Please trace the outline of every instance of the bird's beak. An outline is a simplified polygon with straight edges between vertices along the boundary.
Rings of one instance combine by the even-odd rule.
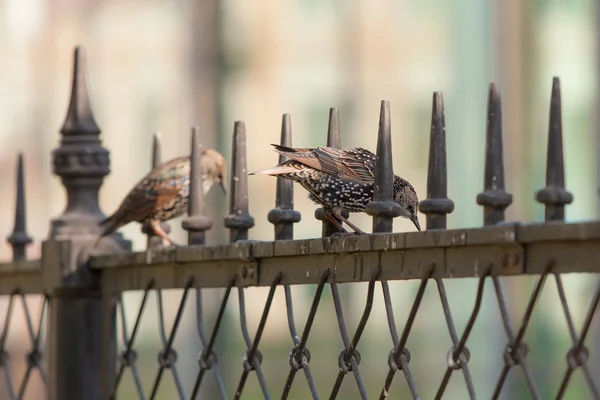
[[[416,227],[418,231],[421,231],[420,225],[419,223],[418,216],[416,213],[411,215],[410,219]]]
[[[219,184],[222,189],[224,194],[226,195],[227,194],[227,190],[225,182],[222,179],[221,182]]]

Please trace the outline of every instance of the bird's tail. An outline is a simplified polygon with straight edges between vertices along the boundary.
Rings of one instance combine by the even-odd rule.
[[[102,238],[115,232],[118,228],[122,226],[123,224],[120,217],[120,210],[117,210],[115,213],[101,221],[99,224],[101,228],[100,234],[93,247],[94,247],[99,243]]]
[[[298,172],[298,169],[291,166],[283,165],[279,165],[274,167],[249,173],[249,175],[270,175],[272,176],[289,174],[290,173]]]

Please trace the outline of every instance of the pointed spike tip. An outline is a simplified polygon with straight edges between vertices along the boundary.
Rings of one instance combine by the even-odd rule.
[[[99,135],[101,131],[96,122],[93,115],[88,89],[85,52],[81,46],[77,46],[74,52],[74,56],[72,82],[71,94],[66,118],[61,130],[62,136],[74,136]]]
[[[495,83],[491,83],[489,87],[486,129],[485,164],[484,179],[484,191],[478,194],[476,198],[477,204],[483,206],[484,226],[494,225],[505,220],[505,210],[512,202],[512,195],[505,190],[503,150],[502,117],[502,110],[501,95],[499,90]]]
[[[184,230],[188,231],[188,244],[205,244],[205,232],[211,229],[213,225],[213,221],[206,215],[206,208],[203,191],[202,172],[202,149],[200,137],[200,129],[196,126],[191,127],[190,171],[190,181],[188,211],[188,217],[182,220],[181,225]]]
[[[13,231],[7,240],[11,245],[13,249],[13,260],[26,260],[26,246],[32,242],[32,238],[26,233],[26,206],[25,189],[24,168],[23,153],[20,152],[18,156],[17,165],[17,187],[15,211],[15,221]]]
[[[446,134],[444,108],[443,93],[439,91],[433,93],[432,106],[432,116],[431,120],[427,186],[427,198],[420,201],[418,207],[419,211],[427,216],[427,220],[426,225],[427,229],[446,229],[447,214],[451,213],[454,209],[454,203],[451,199],[447,198],[447,173],[446,150]]]
[[[341,138],[340,120],[339,109],[331,107],[329,113],[328,131],[327,138],[327,147],[339,148],[338,149],[342,147]]]
[[[152,168],[154,168],[161,164],[161,157],[162,149],[160,136],[160,132],[156,132],[153,134],[152,147]]]
[[[402,212],[401,206],[393,201],[394,195],[393,191],[394,183],[391,134],[391,125],[390,102],[384,99],[381,103],[377,144],[373,201],[366,205],[365,212],[373,217],[372,226],[372,231],[377,233],[386,232],[392,232],[393,228],[393,218],[400,216]]]
[[[492,99],[495,101],[496,101],[500,100],[501,96],[500,90],[497,85],[493,82],[489,84],[489,96],[488,100]]]
[[[551,96],[546,167],[546,187],[538,191],[535,196],[537,201],[545,205],[545,221],[565,220],[565,205],[570,204],[573,200],[573,195],[565,189],[564,153],[563,146],[562,111],[560,81],[558,77],[554,77]]]
[[[268,221],[274,225],[275,236],[274,240],[288,240],[293,239],[293,223],[301,221],[301,214],[294,210],[293,193],[293,182],[281,177],[277,177],[276,196],[276,203],[275,208],[271,209],[267,216]],[[286,113],[282,118],[282,122],[280,142],[280,146],[292,147],[291,115]],[[287,156],[279,155],[279,163],[286,162]]]
[[[234,214],[239,212],[244,213],[248,213],[248,196],[247,173],[246,137],[245,122],[239,120],[234,122],[234,130],[232,147],[232,173],[230,181],[230,213]]]
[[[326,146],[340,149],[342,148],[341,135],[340,120],[339,109],[332,107],[329,110],[328,128],[327,135]],[[337,227],[330,222],[325,216],[323,208],[321,207],[315,210],[315,218],[322,221],[322,236],[325,237],[329,236],[338,231]],[[341,212],[343,217],[348,218],[350,214],[345,210]]]
[[[282,117],[282,123],[280,141],[280,146],[291,147],[292,145],[292,137],[291,118],[290,114],[286,113]],[[288,158],[285,156],[280,154],[279,159],[279,163],[283,162]]]
[[[248,212],[249,205],[247,168],[246,139],[245,123],[242,121],[235,121],[232,145],[232,172],[230,180],[230,214],[224,220],[224,226],[230,230],[230,242],[248,239],[248,230],[254,226],[254,219]]]
[[[391,133],[390,101],[382,100],[381,102],[379,124],[376,155],[377,155],[376,162],[375,193],[374,198],[380,201],[391,201],[393,198],[393,178],[394,180],[393,167]]]
[[[202,176],[202,147],[200,137],[200,132],[199,127],[195,126],[191,127],[190,172],[190,191],[189,214],[191,216],[205,215],[205,204],[204,200]]]
[[[23,153],[19,152],[18,156],[17,165],[17,189],[15,223],[13,232],[26,232],[26,206],[25,189],[24,166],[24,160]]]

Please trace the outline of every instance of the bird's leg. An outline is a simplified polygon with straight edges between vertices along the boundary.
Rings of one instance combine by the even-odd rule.
[[[336,207],[337,208],[333,208],[333,215],[337,218],[344,222],[350,227],[358,234],[366,234],[365,232],[360,229],[355,225],[352,223],[347,219],[341,215],[342,211],[342,208]]]
[[[323,210],[323,214],[325,218],[333,224],[335,227],[341,231],[338,233],[345,233],[347,232],[345,228],[333,217],[330,210],[324,208]]]
[[[169,236],[160,226],[160,221],[156,220],[152,221],[151,220],[151,225],[156,235],[157,235],[166,240],[171,246],[178,247],[180,246],[172,240]]]

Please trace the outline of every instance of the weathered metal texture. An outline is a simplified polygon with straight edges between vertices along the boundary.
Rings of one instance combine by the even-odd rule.
[[[159,249],[164,247],[163,239],[160,236],[156,235],[150,223],[147,222],[142,225],[141,232],[147,235],[147,248],[154,250]],[[152,147],[151,168],[153,169],[161,164],[161,146],[160,137],[157,131],[153,136]],[[165,233],[169,234],[171,231],[170,225],[166,222],[160,222],[160,226]]]
[[[84,51],[82,47],[76,47],[74,57],[73,76],[70,102],[66,118],[61,130],[62,138],[60,146],[52,152],[54,173],[60,177],[66,190],[67,196],[67,205],[63,214],[52,220],[50,236],[57,240],[67,239],[77,243],[90,242],[100,231],[98,221],[105,217],[99,207],[98,194],[104,178],[110,171],[109,151],[102,147],[99,137],[101,131],[96,122],[93,115],[88,89],[86,65]],[[113,234],[110,238],[125,250],[131,250],[131,242],[123,240],[121,235]]]
[[[26,233],[26,215],[25,192],[25,184],[23,160],[23,156],[21,152],[18,157],[17,168],[16,198],[15,215],[15,221],[13,231],[7,239],[13,250],[13,261],[21,261],[26,259],[26,246],[32,243],[32,238]]]
[[[560,81],[558,77],[553,77],[550,111],[546,176],[546,187],[536,193],[536,200],[545,205],[545,222],[554,221],[558,223],[564,222],[565,216],[565,206],[573,201],[573,195],[565,189],[565,180],[562,133],[562,111]],[[567,354],[567,368],[558,391],[557,398],[561,398],[565,395],[570,379],[577,368],[581,369],[593,398],[600,399],[600,390],[593,380],[593,374],[588,364],[589,358],[589,351],[585,344],[585,340],[588,335],[594,315],[600,303],[600,278],[579,335],[576,330],[567,301],[562,278],[552,259],[548,264],[546,273],[540,277],[540,286],[548,274],[553,273],[571,339],[572,345]],[[531,392],[538,397],[531,371],[525,371]],[[535,292],[530,301],[534,301]],[[506,377],[507,371],[501,376]],[[525,320],[522,326],[526,326]]]
[[[0,263],[0,295],[11,295],[16,292],[23,294],[39,294],[45,292],[45,285],[43,271],[41,268],[41,260],[26,260],[26,247],[33,242],[26,229],[26,201],[23,154],[19,154],[17,163],[16,196],[14,227],[12,233],[7,237],[7,241],[11,246],[13,250],[13,261],[10,263]]]
[[[251,263],[236,266],[234,271],[227,271],[228,283],[227,287],[231,288],[234,284],[238,286],[238,296],[240,327],[246,346],[246,350],[242,357],[242,364],[243,370],[233,397],[236,400],[240,398],[250,373],[255,372],[265,398],[270,398],[264,375],[261,368],[262,355],[258,347],[262,336],[272,303],[277,284],[279,284],[280,274],[277,274],[266,301],[260,321],[254,339],[251,338],[248,327],[246,315],[246,307],[244,287],[255,280],[257,271]],[[234,125],[232,152],[232,168],[230,206],[230,215],[224,219],[224,226],[230,230],[230,246],[241,247],[248,243],[248,230],[254,226],[254,219],[249,213],[248,209],[249,205],[246,161],[247,157],[246,148],[246,133],[244,121],[236,121]],[[223,304],[227,301],[223,299]]]
[[[318,398],[314,380],[309,364],[311,358],[309,349],[306,347],[311,327],[315,317],[325,282],[321,280],[302,335],[297,332],[295,320],[291,285],[284,285],[288,327],[292,342],[294,346],[290,352],[289,358],[290,370],[280,399],[287,399],[297,372],[303,370],[313,398]],[[301,221],[301,214],[293,209],[294,205],[294,199],[293,182],[278,176],[276,195],[276,207],[269,212],[268,219],[274,226],[274,240],[293,240],[293,224]],[[291,118],[289,114],[283,114],[280,145],[292,147]],[[279,163],[286,161],[287,157],[280,154]]]
[[[446,229],[446,214],[451,213],[454,209],[454,202],[447,198],[447,174],[446,151],[446,134],[443,95],[440,91],[433,94],[433,106],[431,124],[429,159],[427,186],[427,199],[423,200],[419,202],[419,211],[426,215],[426,229]]]
[[[232,146],[232,161],[230,185],[230,213],[224,220],[225,227],[230,230],[230,242],[234,242],[248,239],[248,230],[254,226],[254,220],[248,211],[248,191],[247,168],[246,141],[246,131],[244,121],[236,121],[234,125],[234,130]]]
[[[393,218],[399,216],[401,212],[401,206],[393,201],[393,185],[394,179],[391,136],[391,126],[390,103],[384,100],[381,104],[376,157],[376,167],[374,183],[374,192],[373,201],[368,204],[365,211],[368,214],[373,216],[373,224],[372,229],[373,233],[392,232],[393,228]]]
[[[326,143],[327,147],[342,148],[341,137],[340,120],[339,109],[330,107],[327,139]],[[323,208],[321,207],[315,209],[314,217],[322,222],[322,237],[328,237],[339,231],[335,225],[325,218]],[[343,209],[342,214],[343,218],[349,218],[349,212]],[[341,225],[341,220],[336,219]]]
[[[267,217],[269,222],[274,225],[275,233],[274,240],[288,240],[293,238],[293,224],[301,221],[301,214],[294,209],[294,191],[293,182],[281,177],[277,177],[276,202],[275,208],[270,210]],[[282,118],[281,138],[280,143],[283,146],[292,147],[292,137],[291,118],[289,114],[284,114]],[[288,159],[283,155],[279,155],[279,164],[284,162]]]
[[[190,192],[188,216],[182,222],[182,228],[188,231],[188,245],[194,245],[205,244],[206,238],[205,232],[213,227],[213,222],[206,214],[206,207],[202,187],[202,148],[199,128],[193,127],[191,135],[191,146],[190,159],[191,163],[190,178]]]
[[[400,336],[397,331],[387,282],[382,282],[390,332],[393,339],[394,347],[390,353],[388,363],[390,367],[380,394],[380,399],[387,399],[390,393],[391,386],[397,372],[402,371],[412,394],[414,398],[420,398],[409,366],[412,355],[406,345],[415,319],[417,315],[427,286],[431,277],[435,279],[449,332],[453,345],[448,354],[448,368],[436,395],[436,400],[440,398],[444,392],[453,371],[462,369],[470,398],[476,398],[472,381],[468,366],[469,352],[465,345],[466,341],[466,336],[459,341],[449,304],[444,283],[440,277],[435,275],[435,270],[439,264],[439,259],[423,265],[424,269],[419,287],[409,315]],[[442,92],[435,92],[433,100],[430,144],[429,167],[427,188],[428,198],[420,203],[424,205],[421,211],[427,215],[427,230],[433,229],[444,230],[446,226],[446,214],[452,212],[453,202],[446,197],[447,189],[445,127]],[[489,268],[481,279],[482,283],[489,272]],[[470,328],[466,328],[465,335],[469,334]],[[481,291],[484,284],[480,284]],[[475,321],[473,317],[471,324]]]
[[[19,153],[17,164],[15,219],[13,232],[7,239],[13,250],[13,263],[0,265],[0,294],[9,294],[8,305],[5,313],[0,314],[0,387],[5,387],[10,399],[22,399],[25,393],[33,371],[38,370],[45,388],[47,388],[48,382],[44,366],[45,352],[40,338],[44,327],[47,309],[48,297],[44,294],[41,269],[38,261],[26,261],[26,246],[32,243],[32,239],[26,231],[26,204],[23,156]],[[13,314],[14,307],[17,302],[21,303],[27,328],[24,334],[27,338],[29,347],[25,357],[26,368],[24,376],[18,381],[14,379],[10,363],[11,355],[8,346],[8,338],[11,326],[14,321]],[[41,294],[41,306],[36,330],[30,307],[26,299],[27,293]]]
[[[35,260],[19,261],[4,263],[0,263],[0,295],[10,295],[17,287],[23,294],[36,294],[43,293],[46,284],[41,266],[41,260]]]
[[[477,204],[484,206],[484,225],[492,225],[504,221],[504,216],[505,210],[512,202],[512,194],[506,192],[505,187],[503,151],[502,118],[502,108],[500,91],[494,83],[489,86],[488,109],[486,140],[484,184],[484,191],[477,196]]]
[[[292,241],[239,243],[195,248],[166,249],[153,255],[152,263],[148,263],[144,252],[92,257],[91,266],[95,269],[102,269],[106,277],[106,284],[116,290],[141,290],[150,278],[155,278],[160,288],[183,288],[187,276],[195,276],[200,287],[226,287],[233,273],[245,276],[245,286],[269,286],[284,262],[286,271],[281,284],[317,284],[324,269],[334,266],[329,282],[366,282],[371,271],[381,265],[382,269],[380,279],[420,279],[427,266],[435,262],[434,277],[453,278],[482,276],[485,265],[494,264],[493,273],[499,275],[538,274],[543,272],[547,263],[554,258],[558,272],[600,272],[600,248],[596,248],[600,239],[600,222],[589,222],[563,225],[531,224],[512,224],[505,226],[453,230],[370,235],[366,236],[296,240]]]
[[[115,310],[103,306],[99,276],[90,271],[87,262],[90,254],[98,250],[113,253],[131,249],[131,243],[122,239],[121,234],[114,234],[101,241],[97,249],[92,247],[100,231],[98,223],[104,216],[99,207],[98,195],[103,179],[109,172],[109,152],[101,146],[100,131],[94,119],[87,87],[87,77],[83,49],[79,47],[75,48],[71,97],[66,119],[61,130],[62,138],[60,147],[53,152],[54,173],[61,177],[67,193],[67,206],[64,213],[53,220],[49,240],[42,244],[42,267],[51,303],[48,364],[49,378],[49,397],[56,399],[101,399],[103,387],[103,367],[114,369],[114,354],[115,332],[102,331],[106,321],[103,315]]]
[[[565,213],[564,210],[566,204],[570,204],[573,200],[572,194],[565,190],[564,162],[563,149],[562,114],[560,80],[554,76],[553,81],[551,99],[547,154],[546,183],[546,187],[540,190],[536,194],[536,200],[545,205],[545,220],[549,221],[564,220]]]

